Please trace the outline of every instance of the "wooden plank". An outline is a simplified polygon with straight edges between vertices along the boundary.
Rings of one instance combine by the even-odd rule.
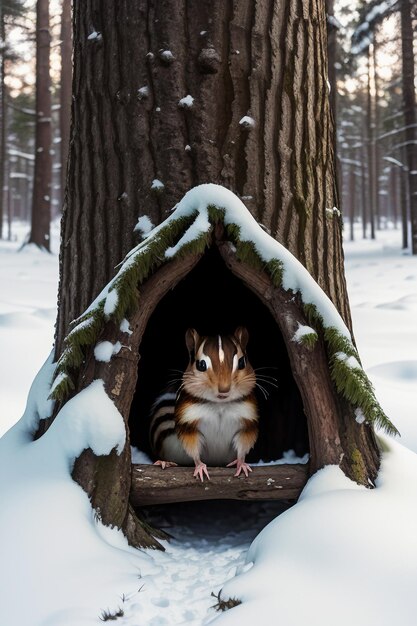
[[[309,476],[309,466],[305,464],[293,464],[262,466],[255,466],[249,476],[234,477],[234,469],[221,467],[208,468],[210,480],[205,479],[203,483],[193,477],[193,467],[174,467],[163,470],[158,466],[151,465],[133,464],[130,500],[134,507],[157,504],[216,499],[257,500],[292,500],[298,498]]]

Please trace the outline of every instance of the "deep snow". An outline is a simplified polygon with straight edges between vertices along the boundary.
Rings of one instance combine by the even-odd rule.
[[[18,241],[10,242],[0,240],[0,409],[0,436],[22,416],[24,410],[30,385],[49,353],[52,345],[56,312],[58,273],[59,223],[53,223],[51,237],[52,255],[42,252],[32,245],[25,247],[21,252],[17,252],[28,231],[27,224],[15,223],[12,230]]]
[[[417,456],[388,439],[377,490],[366,490],[348,481],[336,467],[327,467],[310,480],[298,504],[277,518],[256,539],[244,560],[252,539],[279,510],[279,505],[212,504],[175,506],[158,513],[160,524],[175,537],[165,553],[133,551],[117,531],[104,528],[94,517],[84,492],[68,478],[76,443],[69,440],[65,414],[36,445],[29,442],[31,419],[22,423],[0,441],[0,623],[9,626],[53,626],[99,624],[101,611],[123,608],[125,615],[116,622],[130,626],[199,625],[215,619],[216,624],[247,626],[269,622],[289,626],[347,624],[389,626],[393,623],[414,626],[417,619],[417,602],[414,591],[417,583]],[[400,232],[382,231],[377,242],[347,242],[347,276],[359,353],[385,411],[402,433],[402,443],[417,452],[416,402],[417,398],[417,259],[402,254],[399,248]],[[0,242],[0,434],[22,415],[28,387],[50,350],[55,316],[57,257],[29,249],[17,254],[18,243]],[[210,594],[223,588],[222,595],[242,598],[243,604],[219,616],[210,607],[217,602]],[[49,438],[58,454],[50,456]],[[80,418],[79,429],[86,427]]]
[[[345,242],[346,268],[349,294],[353,318],[354,331],[362,363],[376,390],[376,395],[386,413],[400,431],[402,443],[417,453],[417,258],[401,252],[400,234],[398,230],[378,231],[378,241],[362,240],[358,231],[358,240],[354,242]]]

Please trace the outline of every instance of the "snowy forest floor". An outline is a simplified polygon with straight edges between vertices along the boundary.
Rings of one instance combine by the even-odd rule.
[[[345,242],[346,272],[355,336],[363,366],[374,384],[377,396],[384,409],[400,431],[402,444],[417,452],[417,421],[416,417],[417,391],[417,259],[401,250],[399,230],[378,230],[376,241],[359,239],[354,242]]]
[[[156,511],[157,523],[176,538],[167,546],[167,553],[152,553],[152,567],[147,567],[145,573],[138,572],[138,593],[120,597],[119,605],[125,615],[116,622],[130,626],[176,626],[182,624],[197,626],[208,623],[217,616],[212,607],[217,603],[211,592],[217,594],[225,582],[244,570],[246,553],[252,541],[262,528],[282,510],[281,504],[216,503],[194,503]],[[401,442],[417,453],[417,421],[415,417],[417,401],[417,323],[417,260],[401,252],[399,231],[388,230],[378,232],[378,241],[345,242],[346,270],[356,339],[363,364],[374,384],[382,406],[402,434]],[[53,254],[48,255],[30,247],[17,252],[26,229],[25,225],[16,225],[17,242],[0,242],[0,436],[18,420],[23,412],[30,384],[51,349],[56,311],[56,293],[58,274],[57,251],[59,236],[57,223],[53,232]],[[118,609],[112,598],[108,605],[98,605],[95,619],[77,621],[72,614],[63,615],[56,621],[42,621],[30,625],[99,624],[101,611]]]

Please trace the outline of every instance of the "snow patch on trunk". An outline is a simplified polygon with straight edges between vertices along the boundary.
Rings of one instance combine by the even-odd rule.
[[[250,116],[246,115],[247,116],[242,117],[239,122],[239,125],[245,128],[254,128],[256,125],[255,119]]]
[[[134,232],[138,232],[142,234],[143,235],[147,235],[153,230],[154,226],[154,225],[150,219],[147,215],[142,215],[144,216],[139,217],[138,221],[134,229]]]
[[[188,95],[180,99],[179,104],[180,107],[183,108],[190,108],[192,107],[194,102],[194,98],[189,94]]]
[[[120,331],[129,335],[132,335],[133,333],[133,332],[130,327],[129,322],[125,317],[120,324]]]
[[[110,362],[112,356],[118,354],[122,347],[121,343],[119,341],[113,344],[112,342],[108,341],[104,341],[97,343],[94,349],[94,355],[96,360],[102,362]]]

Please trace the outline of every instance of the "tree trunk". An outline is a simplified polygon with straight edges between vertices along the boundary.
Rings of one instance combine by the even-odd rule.
[[[349,326],[350,318],[344,275],[340,220],[332,209],[338,205],[334,174],[333,130],[328,101],[325,9],[322,2],[278,2],[260,3],[219,0],[190,3],[167,0],[129,3],[106,0],[74,0],[74,64],[73,139],[70,152],[69,191],[64,211],[57,351],[70,321],[78,316],[112,276],[114,268],[136,241],[133,232],[138,216],[146,214],[157,225],[190,187],[206,182],[220,183],[240,195],[255,217],[304,264],[336,304]],[[189,95],[194,99],[191,107],[180,101]],[[156,178],[164,187],[152,185]]]
[[[378,92],[379,88],[379,81],[377,65],[377,52],[376,35],[374,35],[374,42],[372,47],[373,51],[373,68],[374,98],[374,119],[373,126],[374,148],[374,184],[375,188],[374,195],[375,220],[377,229],[381,228],[380,184],[380,169],[381,156],[380,143],[378,139],[380,128],[380,117],[379,96]]]
[[[80,315],[114,274],[114,269],[135,242],[133,230],[139,216],[147,215],[155,226],[162,221],[190,187],[206,182],[222,184],[240,196],[257,220],[301,261],[334,302],[350,328],[351,322],[344,274],[340,216],[335,178],[334,139],[327,82],[327,49],[324,1],[291,0],[264,2],[221,0],[160,0],[152,1],[74,0],[74,68],[71,143],[62,236],[56,354],[60,354],[69,323]],[[317,347],[317,368],[307,368],[308,359],[291,362],[307,403],[306,411],[317,416],[311,453],[313,472],[325,462],[340,464],[361,482],[376,475],[379,454],[370,426],[359,427],[346,406],[338,400],[328,369],[324,344]],[[143,529],[126,505],[131,482],[129,444],[120,456],[100,459],[87,450],[76,462],[73,475],[89,494],[106,522],[123,527],[134,544]],[[141,307],[132,331],[140,337],[167,271],[172,285],[172,274],[178,266],[178,280],[188,272],[184,258],[178,265],[163,266],[141,289]],[[107,365],[97,363],[91,355],[84,364],[81,385],[99,376],[127,422],[129,394],[121,394]],[[291,342],[299,320],[296,305],[284,295],[273,302],[287,343]],[[127,385],[136,384],[138,342],[134,333],[129,339],[132,349],[119,366]],[[318,411],[314,392],[325,375],[324,404],[330,411]],[[259,298],[273,298],[270,288],[265,295],[259,279]],[[234,263],[233,273],[245,272],[242,263]],[[340,437],[329,437],[339,431]]]
[[[391,167],[389,171],[389,193],[387,209],[388,213],[387,217],[391,219],[396,230],[398,227],[398,211],[397,207],[398,199],[398,176],[400,175],[400,171],[398,167]]]
[[[402,235],[402,247],[405,251],[409,246],[409,206],[410,202],[409,187],[409,178],[408,173],[405,167],[403,167],[400,172],[400,199],[401,213]],[[402,157],[403,162],[406,162],[405,147],[404,148],[404,153]]]
[[[405,127],[406,155],[406,160],[408,168],[411,229],[411,250],[413,255],[417,253],[417,149],[415,127],[417,118],[416,113],[415,76],[413,41],[413,32],[411,14],[411,4],[410,0],[401,0],[401,29],[402,51],[403,107]]]
[[[327,26],[328,44],[327,48],[328,52],[328,77],[330,88],[329,100],[333,119],[334,126],[336,127],[337,105],[337,91],[336,70],[337,48],[337,28],[334,15],[334,0],[326,0],[325,4],[327,16]],[[336,133],[334,133],[334,137],[336,137]]]
[[[359,159],[361,163],[361,206],[362,228],[362,236],[365,240],[367,236],[368,210],[369,184],[366,165],[367,161],[367,143],[365,139],[367,134],[366,120],[364,115],[362,126],[363,137],[362,146],[360,150]]]
[[[49,24],[49,0],[37,0],[36,51],[36,101],[35,160],[34,181],[32,205],[32,218],[31,231],[28,243],[33,243],[45,250],[50,251],[51,188],[52,168],[51,146],[52,138],[51,122],[51,84],[49,70],[50,39]]]
[[[7,240],[10,241],[12,240],[12,221],[14,216],[13,213],[13,199],[12,180],[10,177],[10,171],[8,174],[7,197]]]
[[[327,48],[328,62],[327,64],[328,70],[329,101],[332,118],[333,127],[336,128],[337,122],[337,81],[336,62],[338,57],[337,53],[338,49],[338,41],[337,37],[338,29],[337,22],[334,15],[334,0],[325,0],[325,5],[327,20]],[[343,169],[340,160],[336,158],[335,165],[335,177],[338,189],[343,189]],[[333,132],[333,145],[334,153],[338,154],[337,145],[337,133]],[[343,210],[343,194],[339,193],[339,210]]]
[[[355,211],[356,189],[356,185],[355,166],[350,164],[348,183],[349,187],[349,223],[350,240],[354,242],[354,225]]]
[[[66,182],[68,157],[70,137],[71,107],[72,85],[72,34],[71,11],[71,0],[63,0],[62,4],[61,23],[61,72],[60,95],[60,131],[61,141],[60,145],[61,161],[61,200],[64,200]]]
[[[6,96],[5,73],[5,52],[4,48],[1,52],[0,73],[0,240],[3,236],[4,201],[5,194],[4,190],[6,155]],[[5,41],[5,33],[4,10],[2,4],[0,4],[0,41],[4,43]]]
[[[369,217],[371,233],[371,239],[375,239],[375,221],[376,199],[375,163],[375,133],[373,109],[372,90],[371,56],[371,47],[368,48],[367,97],[367,133],[368,155],[368,191],[369,213]]]

